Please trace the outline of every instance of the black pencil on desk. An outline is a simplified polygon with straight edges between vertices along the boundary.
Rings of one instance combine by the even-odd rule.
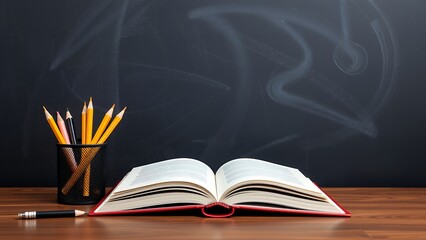
[[[68,109],[67,108],[66,117],[66,125],[68,132],[71,144],[77,144],[76,136],[75,131],[75,129],[74,125],[73,118]]]
[[[83,211],[77,210],[58,210],[56,211],[30,211],[19,213],[18,212],[18,217],[22,219],[26,219],[43,218],[49,218],[68,217],[76,217],[86,215],[87,213]]]

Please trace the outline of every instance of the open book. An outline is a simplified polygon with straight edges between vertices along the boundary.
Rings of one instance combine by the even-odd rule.
[[[334,216],[350,216],[350,214],[336,203],[309,179],[296,169],[256,159],[243,158],[230,161],[224,164],[214,173],[210,167],[198,160],[186,158],[178,158],[133,168],[107,196],[91,211],[89,215],[106,215],[159,212],[200,208],[204,216],[217,217],[224,217],[233,215],[236,211],[247,210]]]

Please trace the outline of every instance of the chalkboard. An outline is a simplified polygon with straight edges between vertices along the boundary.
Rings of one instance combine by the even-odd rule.
[[[321,0],[270,0],[210,1],[190,0],[172,1],[130,0],[56,1],[6,0],[0,2],[0,96],[2,104],[0,135],[1,159],[0,182],[2,186],[54,186],[56,182],[56,141],[41,110],[43,105],[52,113],[59,111],[64,115],[67,108],[79,120],[84,101],[93,96],[96,126],[113,103],[117,111],[128,106],[124,119],[108,141],[106,166],[107,184],[112,185],[133,167],[172,158],[189,157],[201,160],[216,170],[220,165],[234,158],[253,157],[297,168],[322,186],[426,186],[426,96],[425,52],[426,47],[425,14],[426,2],[422,0]]]

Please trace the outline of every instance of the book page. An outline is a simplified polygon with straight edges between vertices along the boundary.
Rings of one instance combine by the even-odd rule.
[[[208,191],[213,196],[217,198],[214,174],[210,167],[200,161],[187,158],[179,158],[175,159],[167,160],[142,166],[133,168],[113,191],[116,192],[120,192],[130,190],[136,188],[146,187],[155,185],[159,185],[167,183],[176,183],[177,186],[183,182],[191,183],[200,186]]]
[[[306,190],[321,193],[319,189],[297,169],[276,164],[260,160],[247,158],[241,158],[226,163],[219,168],[216,174],[217,189],[218,197],[221,198],[224,192],[231,187],[243,182],[276,182]]]

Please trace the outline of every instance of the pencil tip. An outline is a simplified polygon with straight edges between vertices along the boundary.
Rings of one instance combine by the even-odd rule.
[[[79,210],[74,210],[75,214],[75,216],[79,216],[88,215],[88,212],[83,211]]]
[[[92,98],[90,96],[89,104],[88,102],[87,108],[93,108]]]
[[[127,106],[123,108],[123,110],[119,113],[121,117],[122,115],[123,117],[125,110],[126,112]]]
[[[45,107],[43,106],[44,111],[46,118],[47,119],[51,118],[51,115]]]

